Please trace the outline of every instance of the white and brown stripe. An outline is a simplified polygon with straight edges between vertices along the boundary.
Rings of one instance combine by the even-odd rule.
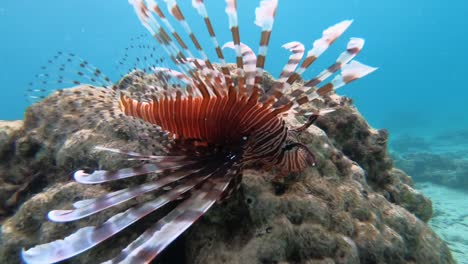
[[[205,24],[206,27],[213,43],[218,58],[220,62],[222,71],[225,77],[225,80],[227,84],[227,86],[231,86],[232,82],[229,69],[228,70],[226,62],[224,56],[224,55],[218,41],[213,27],[209,16],[205,6],[203,0],[192,0],[192,4],[193,6],[197,11],[199,15],[203,17]]]
[[[255,82],[256,70],[256,64],[257,58],[255,54],[251,48],[243,43],[240,43],[241,53],[244,61],[243,68],[245,76],[246,88],[246,92],[249,93],[251,92]],[[236,48],[234,42],[228,42],[223,45],[223,49],[225,48],[229,48],[235,50]]]
[[[187,54],[188,58],[195,58],[186,44],[183,40],[166,17],[164,13],[160,8],[156,1],[152,0],[148,0],[149,5],[149,9],[153,12],[156,13],[163,23],[168,29],[171,34],[177,42]]]
[[[262,0],[259,7],[256,10],[256,17],[255,24],[262,28],[260,43],[258,52],[257,57],[256,72],[255,85],[260,88],[263,80],[263,74],[268,48],[269,43],[272,31],[278,3],[278,0]]]
[[[336,62],[324,70],[315,77],[305,83],[303,89],[295,90],[293,94],[290,94],[290,96],[301,102],[300,104],[295,106],[296,111],[300,105],[319,97],[319,96],[316,92],[317,86],[339,70],[348,63],[359,53],[362,48],[364,44],[364,40],[359,38],[352,38],[347,45],[347,50],[344,52],[337,58]]]
[[[197,50],[200,53],[201,57],[205,62],[209,69],[214,70],[214,68],[211,62],[200,44],[200,43],[187,22],[183,14],[176,1],[174,0],[164,0],[167,5],[169,11],[172,16],[181,24],[183,28],[189,36],[189,37]],[[179,40],[183,43],[179,36],[177,39],[179,42]],[[186,45],[185,44],[184,49],[188,49]]]
[[[324,30],[321,38],[315,41],[314,41],[312,49],[308,51],[305,59],[299,69],[298,69],[288,78],[287,83],[291,85],[315,62],[317,58],[325,52],[329,47],[331,45],[342,35],[347,28],[351,25],[352,21],[346,20],[339,23]]]
[[[212,175],[211,173],[202,177],[193,177],[188,181],[179,185],[172,190],[159,196],[156,198],[137,207],[133,207],[108,219],[107,221],[98,227],[90,226],[83,227],[63,240],[58,240],[32,248],[26,252],[22,251],[23,260],[29,263],[55,263],[72,257],[97,245],[121,231],[137,221],[167,204],[179,198],[185,193],[189,191],[198,184]]]
[[[347,50],[340,55],[334,64],[330,66],[326,69],[321,72],[321,73],[311,80],[305,83],[304,85],[306,89],[311,88],[315,88],[315,86],[319,84],[342,68],[346,64],[350,62],[361,50],[364,44],[364,40],[359,38],[352,38],[348,43]]]
[[[299,42],[295,41],[296,42],[290,42],[283,45],[282,47],[290,51],[293,54],[291,54],[287,63],[284,67],[282,71],[278,80],[279,83],[283,83],[286,82],[289,77],[296,69],[298,65],[302,59],[305,51],[305,48],[303,44]]]
[[[173,173],[168,176],[162,177],[155,181],[137,186],[121,190],[90,200],[78,202],[79,207],[72,210],[53,210],[48,213],[48,217],[51,221],[58,222],[68,222],[78,220],[97,213],[108,208],[112,207],[149,192],[155,191],[165,186],[181,180],[192,175],[199,172],[203,172],[201,163],[196,166],[191,166]]]
[[[161,26],[154,17],[151,12],[146,5],[143,0],[131,0],[129,4],[132,4],[137,15],[140,21],[143,25],[151,34],[166,52],[174,63],[177,65],[182,72],[189,72],[190,74],[190,69],[185,65],[186,57],[175,44],[165,30]]]
[[[284,67],[280,75],[278,80],[274,83],[272,88],[267,92],[270,94],[275,94],[276,97],[279,98],[283,96],[288,96],[289,89],[291,84],[286,83],[289,77],[293,74],[303,57],[305,50],[304,46],[302,43],[295,41],[296,42],[291,42],[283,45],[282,47],[289,50],[293,54],[291,54],[287,63]]]
[[[203,64],[199,64],[199,59],[196,59],[189,49],[187,45],[173,27],[164,14],[157,3],[153,0],[149,0],[151,10],[161,19],[172,35],[188,56],[188,58],[184,56],[179,52],[176,56],[180,57],[184,64],[189,65],[193,64],[197,69],[203,70],[206,68],[211,72],[219,72],[212,65],[211,61],[208,58],[202,47],[186,21],[185,18],[176,1],[172,0],[165,0],[167,6],[170,13],[182,26],[201,55],[204,62]],[[217,77],[214,79],[209,78],[199,79],[200,76],[193,73],[193,70],[189,70],[189,74],[200,83],[205,82],[210,82],[213,87],[216,83],[220,83],[221,79]],[[204,94],[213,92],[216,94],[217,90],[206,90],[201,84],[200,88],[202,88]],[[161,34],[172,43],[172,42],[167,34],[161,27]],[[222,73],[218,73],[214,76],[224,76]],[[207,75],[201,75],[204,77],[210,77]],[[223,77],[222,81],[225,81]]]
[[[317,98],[325,95],[351,82],[361,78],[375,71],[377,68],[370,67],[354,60],[347,64],[342,67],[342,73],[338,75],[330,82],[324,85],[317,90],[310,93],[301,97],[295,101],[294,109],[298,110],[301,105],[311,101]]]
[[[236,63],[237,67],[238,83],[237,87],[240,93],[245,93],[245,79],[244,72],[243,67],[244,69],[244,64],[240,42],[241,44],[239,29],[238,21],[237,6],[237,0],[226,0],[227,6],[225,10],[228,16],[230,30],[231,30],[232,37],[236,54]]]

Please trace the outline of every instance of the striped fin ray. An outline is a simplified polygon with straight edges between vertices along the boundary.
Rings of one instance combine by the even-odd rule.
[[[140,21],[145,28],[154,36],[157,41],[163,48],[167,53],[171,59],[177,66],[181,71],[185,73],[191,70],[186,63],[186,58],[182,51],[178,48],[170,37],[164,29],[155,18],[144,2],[143,0],[129,0],[129,3],[133,6],[136,13]]]
[[[311,80],[305,83],[304,86],[306,89],[314,87],[322,82],[340,69],[342,68],[342,66],[350,62],[362,49],[364,45],[364,39],[358,38],[351,38],[347,45],[347,50],[340,55],[334,64],[329,67],[323,71],[318,75]]]
[[[89,63],[85,60],[77,56],[73,53],[68,53],[67,63],[68,62],[72,62],[70,61],[74,58],[79,65],[79,66],[82,70],[77,72],[76,74],[88,80],[93,84],[97,82],[98,82],[104,85],[101,86],[108,86],[112,85],[112,82],[109,77],[108,77],[98,68],[92,64]]]
[[[193,32],[191,28],[185,19],[185,18],[179,6],[178,5],[176,0],[163,0],[166,4],[170,14],[181,24],[183,28],[189,36],[192,42],[193,43],[200,54],[202,58],[205,62],[209,69],[214,70],[214,68],[212,64],[207,55],[200,44],[197,38]]]
[[[167,204],[179,198],[185,193],[189,191],[201,182],[212,176],[210,174],[198,177],[194,177],[190,180],[176,187],[172,190],[159,196],[155,199],[145,203],[138,207],[133,207],[121,213],[115,215],[110,218],[104,223],[98,227],[92,226],[88,226],[80,229],[74,233],[62,240],[57,240],[31,248],[27,250],[22,249],[22,257],[24,261],[30,264],[41,263],[53,263],[67,259],[77,255],[97,245],[116,234],[137,221]]]
[[[75,202],[75,205],[78,204],[78,208],[71,210],[53,210],[48,213],[48,217],[51,221],[58,222],[68,222],[77,220],[97,213],[101,211],[112,207],[149,192],[157,190],[167,185],[180,180],[201,170],[199,167],[194,169],[185,169],[177,171],[167,176],[164,176],[156,181],[144,184],[134,187],[128,188],[107,194],[98,198]]]
[[[58,51],[53,57],[49,59],[46,65],[41,66],[41,73],[35,75],[35,79],[29,83],[25,94],[28,100],[34,102],[43,99],[51,93],[67,85],[72,86],[87,84],[104,87],[112,85],[111,79],[104,74],[100,69],[79,57],[73,53],[69,53]]]
[[[169,171],[174,170],[186,165],[193,163],[193,161],[170,161],[161,160],[157,164],[153,163],[149,163],[141,165],[136,167],[130,168],[126,168],[113,171],[97,170],[89,174],[81,170],[75,172],[74,177],[77,182],[84,184],[94,184],[112,181],[136,176],[145,175],[151,173],[161,173],[165,171]]]
[[[324,85],[317,90],[307,95],[302,96],[296,100],[294,108],[297,112],[298,107],[319,97],[328,94],[328,93],[365,76],[377,70],[377,68],[371,67],[354,60],[342,67],[342,72],[338,75],[334,77],[332,81]]]
[[[73,203],[73,208],[77,209],[83,207],[88,206],[96,201],[98,198],[93,198],[89,199],[86,199],[77,201]],[[116,191],[109,193],[108,193],[100,197],[99,198],[105,197],[110,197],[126,191],[128,189],[124,189]]]
[[[210,69],[206,64],[206,62],[200,59],[195,58],[193,59],[188,59],[189,62],[193,62],[194,67],[199,69],[199,73],[207,79],[208,79],[210,83],[214,85],[219,84],[219,83],[224,85],[225,83],[225,79],[222,72],[219,72],[216,68],[214,69]]]
[[[272,94],[278,98],[284,95],[288,92],[285,87],[289,88],[290,86],[286,82],[296,69],[303,57],[305,50],[304,46],[302,43],[294,41],[295,42],[290,42],[283,45],[282,47],[288,50],[292,53],[289,58],[288,63],[284,67],[282,71],[278,80],[274,83],[272,89],[268,90],[268,94]],[[285,95],[284,99],[288,99],[285,101],[289,101],[289,97]]]
[[[173,70],[169,68],[159,67],[155,67],[152,69],[155,73],[162,72],[168,74],[168,75],[177,79],[191,86],[194,86],[194,84],[192,80],[185,74],[181,72]]]
[[[158,16],[166,27],[167,27],[174,38],[184,50],[186,52],[187,52],[189,58],[193,58],[195,57],[188,48],[186,44],[174,28],[167,18],[164,13],[156,2],[157,1],[151,0],[147,0],[149,8]]]
[[[161,20],[166,27],[167,27],[174,38],[182,48],[187,54],[189,59],[190,58],[195,58],[195,56],[193,55],[188,47],[177,32],[164,14],[164,13],[156,2],[157,1],[151,0],[147,0],[150,10],[151,10],[156,13],[156,14]]]
[[[317,90],[317,85],[321,83],[339,70],[345,65],[351,61],[362,49],[364,45],[364,39],[358,38],[350,38],[352,39],[348,42],[346,51],[340,54],[335,63],[330,66],[324,70],[315,77],[305,83],[302,89],[295,90],[291,96],[295,98],[303,97],[305,94],[309,94],[316,90]]]
[[[238,84],[237,86],[239,90],[240,94],[244,94],[246,91],[244,86],[245,82],[245,77],[243,68],[244,63],[241,48],[240,34],[239,29],[237,9],[237,0],[226,0],[227,5],[225,11],[228,16],[229,25],[231,32],[234,45],[236,54],[236,60],[238,80]]]
[[[278,0],[262,0],[259,7],[257,7],[255,11],[256,15],[255,24],[262,28],[259,50],[258,51],[256,67],[256,71],[255,86],[260,87],[263,81],[263,75],[267,52],[270,39],[272,31],[277,8],[278,4]]]
[[[250,92],[255,84],[256,66],[257,59],[256,55],[250,47],[245,44],[241,42],[240,45],[241,52],[243,59],[244,63],[243,68],[246,80],[246,88],[248,92]],[[234,42],[228,42],[223,45],[222,49],[229,48],[235,50],[236,48]]]
[[[193,63],[195,67],[185,67],[189,68],[188,72],[194,79],[198,80],[198,85],[196,86],[204,96],[208,96],[210,92],[204,84],[202,79],[200,79],[200,76],[195,74],[191,69],[198,68],[198,69],[203,68],[198,62],[197,60],[194,60],[195,56],[191,52],[187,45],[180,36],[169,21],[157,3],[153,0],[146,0],[149,4],[150,9],[155,12],[169,30],[175,39],[182,48],[187,54],[189,58],[187,58],[180,52],[176,56],[180,57],[180,61],[181,61],[187,66],[191,66]],[[211,71],[217,71],[212,65],[207,56],[200,45],[194,34],[190,33],[191,30],[182,14],[180,9],[175,1],[166,1],[165,1],[170,13],[181,23],[189,35],[192,41],[201,54],[204,59],[205,63]],[[168,40],[174,45],[173,42],[161,26],[162,35],[165,35]],[[210,80],[208,81],[212,84],[215,84]]]
[[[186,57],[183,53],[175,44],[169,35],[156,19],[143,1],[144,0],[129,0],[129,3],[132,4],[141,22],[163,47],[169,55],[173,61],[179,68],[182,72],[189,75],[196,80],[197,88],[201,93],[203,97],[210,97],[210,92],[197,74],[194,73],[191,62]],[[154,1],[150,1],[150,3],[155,10],[154,12],[159,16],[165,17],[161,10]],[[175,38],[187,53],[187,50],[191,54],[189,50],[183,42],[181,38]],[[167,3],[169,8],[169,6],[173,2]],[[177,16],[180,13],[176,13]]]
[[[292,53],[289,58],[288,62],[284,67],[277,82],[282,83],[286,82],[291,75],[296,69],[299,63],[302,59],[305,52],[305,48],[303,44],[299,42],[293,41],[295,42],[290,42],[283,45],[282,47],[288,50]]]
[[[166,160],[167,161],[180,161],[187,158],[186,156],[164,156],[146,155],[144,154],[131,151],[124,151],[119,149],[103,147],[101,146],[96,146],[95,149],[98,150],[111,152],[125,155],[129,156],[134,157],[139,160],[149,160],[153,161],[153,162]]]
[[[321,55],[338,39],[351,24],[353,20],[346,20],[341,22],[330,27],[323,31],[321,38],[314,41],[312,49],[308,51],[305,59],[299,68],[290,76],[286,82],[289,85],[293,84],[315,61]]]
[[[203,184],[202,188],[196,191],[186,200],[178,206],[166,216],[164,217],[123,250],[120,255],[113,259],[103,263],[148,263],[153,259],[172,242],[193,224],[197,220],[209,210],[222,196],[231,181],[232,177],[222,177],[210,180]]]
[[[205,6],[203,0],[192,0],[192,5],[197,11],[199,15],[203,17],[205,24],[206,27],[211,38],[213,44],[215,48],[216,53],[221,64],[221,68],[225,78],[225,81],[228,87],[232,84],[232,80],[230,74],[230,72],[228,68],[225,60],[224,55],[218,41],[215,33],[209,16]]]
[[[130,38],[130,41],[120,58],[116,62],[116,68],[119,72],[121,74],[120,77],[124,77],[126,74],[135,70],[140,70],[146,73],[152,72],[152,69],[158,66],[163,67],[167,63],[166,58],[158,47],[149,40],[151,40],[148,36],[148,34],[140,34],[140,35]]]
[[[163,0],[166,4],[170,14],[181,24],[184,30],[188,35],[194,45],[200,54],[205,65],[209,70],[214,71],[218,71],[213,66],[200,43],[187,22],[176,0]],[[223,88],[216,86],[217,82],[205,75],[203,76],[193,76],[198,78],[203,77],[205,79],[199,79],[200,82],[197,88],[199,88],[204,97],[207,97],[213,95],[220,96],[218,88]],[[179,44],[183,47],[183,49],[188,51],[188,47],[183,41],[177,33],[178,32],[173,31]],[[200,65],[197,60],[187,60],[193,62],[199,69],[205,67]],[[159,7],[157,13],[159,17],[164,17],[165,21],[167,21]],[[202,81],[208,82],[211,85],[204,85]],[[154,2],[154,0],[150,0],[150,2]],[[154,7],[157,7],[156,3]],[[193,55],[191,58],[195,58]],[[172,30],[174,30],[172,27],[171,25]]]

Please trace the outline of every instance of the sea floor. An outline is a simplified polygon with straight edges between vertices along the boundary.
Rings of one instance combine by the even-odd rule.
[[[455,259],[461,264],[468,264],[468,192],[462,191],[431,183],[417,183],[415,187],[432,200],[434,211],[434,215],[429,223],[435,231],[442,239],[446,241],[450,248]]]

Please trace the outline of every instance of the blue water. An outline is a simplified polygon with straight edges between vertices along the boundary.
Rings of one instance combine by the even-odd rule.
[[[295,40],[304,43],[308,49],[314,40],[320,37],[323,29],[345,19],[354,19],[353,25],[305,76],[310,78],[324,67],[328,66],[344,48],[349,37],[364,37],[367,43],[357,60],[380,68],[377,72],[342,89],[338,93],[351,97],[360,111],[373,127],[389,129],[391,137],[408,135],[429,138],[434,135],[461,130],[468,128],[468,88],[466,84],[468,53],[467,45],[468,41],[468,2],[464,0],[395,0],[387,1],[365,0],[281,0],[271,41],[266,69],[277,76],[290,55],[280,47],[284,43]],[[28,104],[24,96],[27,85],[45,62],[59,50],[73,52],[90,61],[108,75],[115,77],[116,62],[131,38],[145,32],[127,1],[93,0],[41,0],[0,0],[0,84],[1,90],[0,120],[10,120],[21,119]],[[252,47],[257,47],[260,31],[254,24],[254,10],[259,2],[254,0],[238,0],[241,35],[241,40]],[[205,0],[220,43],[231,41],[227,18],[224,12],[224,0]],[[190,25],[207,46],[211,48],[203,23],[187,1],[180,3],[189,21],[199,21]],[[226,52],[230,61],[233,62],[233,53]],[[209,50],[209,54],[214,58],[214,52]]]

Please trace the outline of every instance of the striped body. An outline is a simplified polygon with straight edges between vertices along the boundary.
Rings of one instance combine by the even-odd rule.
[[[159,126],[164,130],[170,133],[175,140],[184,142],[191,141],[198,145],[206,144],[208,146],[223,146],[224,152],[231,152],[242,156],[242,161],[244,165],[248,163],[262,162],[266,165],[274,165],[282,162],[276,159],[285,156],[284,149],[288,131],[286,126],[280,115],[290,109],[290,104],[279,108],[273,108],[270,102],[259,103],[259,94],[253,93],[249,96],[239,94],[233,88],[227,93],[205,97],[195,96],[184,96],[179,91],[175,97],[164,96],[160,99],[156,98],[148,102],[141,102],[123,95],[120,98],[120,105],[123,112],[127,115],[142,119],[148,122]],[[309,163],[304,163],[298,171],[302,170]]]
[[[307,107],[308,103],[370,73],[376,69],[353,60],[363,47],[364,39],[351,38],[346,47],[333,64],[302,85],[292,86],[302,75],[343,33],[353,21],[346,20],[326,29],[307,52],[304,45],[296,41],[287,43],[283,47],[292,52],[277,81],[267,85],[263,83],[264,71],[278,0],[261,0],[260,5],[256,10],[255,24],[261,28],[260,42],[257,54],[241,41],[236,0],[226,0],[226,9],[232,41],[220,46],[203,0],[192,0],[192,4],[197,13],[201,16],[217,56],[218,64],[212,62],[187,21],[176,0],[129,0],[142,24],[167,54],[175,67],[169,68],[163,65],[151,66],[153,82],[140,81],[137,86],[131,81],[145,75],[138,73],[106,89],[110,98],[99,99],[94,107],[100,112],[91,118],[108,117],[116,119],[123,115],[132,116],[137,130],[141,122],[158,128],[155,136],[167,145],[167,155],[157,156],[98,146],[98,150],[122,154],[146,163],[137,167],[108,171],[99,169],[89,174],[80,169],[73,174],[76,181],[83,184],[98,184],[152,173],[162,175],[151,182],[111,192],[100,197],[75,202],[72,210],[54,210],[48,213],[49,220],[56,222],[68,222],[81,219],[153,191],[162,192],[155,199],[133,207],[110,218],[100,226],[82,228],[64,239],[39,245],[22,252],[23,260],[28,263],[52,263],[68,259],[101,243],[147,215],[175,201],[184,200],[132,242],[117,257],[105,263],[149,263],[166,247],[187,229],[214,204],[226,198],[239,187],[243,167],[260,164],[264,170],[275,166],[284,174],[303,171],[307,167],[315,165],[314,154],[297,139],[319,116],[334,111],[328,108],[312,113]],[[79,75],[89,80],[103,79],[103,86],[110,86],[109,80],[96,68],[79,59]],[[168,12],[183,29],[199,54],[198,59],[171,23],[162,5],[166,6]],[[233,49],[236,55],[235,69],[231,70],[225,59],[223,52],[225,48]],[[287,115],[294,115],[306,123],[299,127],[288,127],[283,117]],[[340,71],[330,82],[322,84],[325,80]],[[139,87],[144,91],[132,92],[132,86]],[[60,84],[64,79],[59,75]]]
[[[173,135],[174,139],[187,140],[195,140],[205,142],[212,144],[228,144],[232,143],[237,144],[242,141],[242,137],[248,137],[257,133],[261,133],[264,126],[271,128],[270,132],[283,128],[282,121],[279,115],[281,112],[272,108],[267,104],[262,104],[250,98],[233,95],[233,96],[224,95],[224,96],[205,98],[187,96],[189,97],[165,98],[148,102],[142,102],[123,96],[120,101],[123,112],[128,115],[143,119],[148,122],[159,126],[164,130],[169,132]]]

